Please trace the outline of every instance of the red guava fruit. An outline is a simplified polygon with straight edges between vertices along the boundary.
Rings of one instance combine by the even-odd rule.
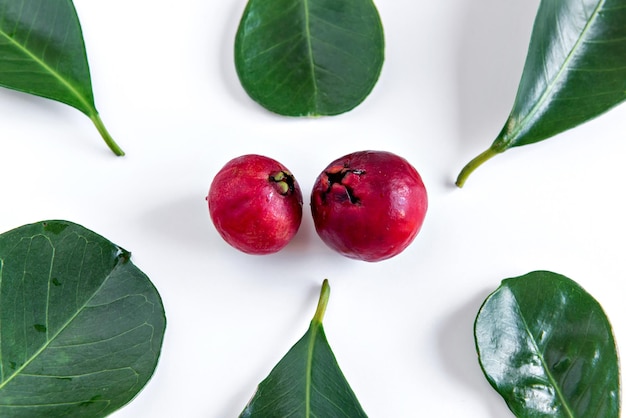
[[[289,170],[279,162],[265,156],[250,154],[232,159],[218,172],[211,184],[207,198],[210,217],[219,234],[230,245],[239,250],[249,254],[268,254],[277,252],[286,246],[298,231],[302,217],[302,195],[299,185]]]
[[[326,245],[347,257],[372,262],[382,261],[398,255],[412,242],[421,229],[427,210],[428,202],[426,189],[418,172],[407,160],[390,152],[380,151],[362,151],[349,154],[332,162],[317,178],[311,194],[311,209],[316,231]]]

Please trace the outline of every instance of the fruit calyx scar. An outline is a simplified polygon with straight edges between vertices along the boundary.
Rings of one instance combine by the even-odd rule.
[[[277,189],[280,195],[287,195],[294,192],[295,186],[295,180],[293,175],[285,170],[281,171],[270,174],[269,178],[268,178],[270,182],[275,183]]]
[[[324,172],[325,176],[323,183],[326,187],[326,191],[324,194],[324,199],[329,194],[333,194],[335,199],[340,200],[349,200],[350,203],[358,205],[361,201],[359,197],[355,195],[353,187],[358,182],[361,175],[365,174],[365,170],[361,169],[351,169],[346,166],[333,166]]]

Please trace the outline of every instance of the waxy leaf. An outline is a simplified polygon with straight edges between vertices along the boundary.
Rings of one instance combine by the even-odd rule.
[[[520,277],[504,280],[499,288],[486,299],[478,314],[475,324],[475,338],[480,364],[489,382],[503,397],[514,414],[519,417],[618,418],[620,407],[619,369],[617,352],[611,326],[599,303],[576,283],[562,275],[545,271],[536,271]]]
[[[150,281],[130,260],[130,253],[85,228],[67,221],[45,221],[20,227],[0,235],[0,417],[100,417],[108,415],[130,401],[146,384],[154,372],[159,356],[165,328],[165,316],[160,296]]]
[[[285,116],[305,116],[336,115],[353,109],[367,97],[378,80],[384,59],[384,41],[383,30],[379,14],[372,0],[249,0],[239,25],[235,42],[235,66],[242,85],[251,98],[269,110]]]
[[[502,130],[489,149],[467,164],[457,178],[457,185],[461,188],[470,173],[488,159],[512,147],[535,143],[577,126],[605,112],[626,99],[626,8],[623,0],[542,0],[535,21],[525,65],[512,110]]]
[[[327,304],[330,290],[327,280],[324,280],[322,287],[319,303],[314,317],[307,332],[289,351],[259,385],[255,394],[239,417],[273,418],[296,417],[336,417],[355,418],[367,416],[364,412],[339,367],[325,336],[322,321]]]
[[[88,63],[80,24],[72,0],[0,0],[0,86],[59,101],[78,109],[90,118],[111,150],[117,155],[125,155],[107,131],[95,106]]]

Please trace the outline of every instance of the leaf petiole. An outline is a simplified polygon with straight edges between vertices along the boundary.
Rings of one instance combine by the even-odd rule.
[[[327,279],[324,279],[320,293],[320,295],[316,311],[314,316],[311,323],[321,324],[324,316],[329,299],[330,293],[330,287]]]
[[[89,116],[92,121],[101,135],[105,142],[111,150],[117,156],[124,156],[125,153],[114,140],[106,128],[97,112],[95,112]]]
[[[459,188],[462,188],[465,182],[471,173],[477,168],[485,162],[502,151],[498,151],[491,147],[480,154],[472,160],[463,168],[459,174],[455,183]]]

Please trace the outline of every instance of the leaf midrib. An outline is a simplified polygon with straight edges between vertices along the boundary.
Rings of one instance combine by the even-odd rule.
[[[571,62],[575,53],[583,42],[586,35],[598,16],[599,12],[605,4],[606,0],[600,0],[594,10],[591,16],[588,20],[580,35],[571,49],[559,70],[544,90],[540,98],[530,110],[527,115],[522,118],[519,123],[515,123],[515,128],[503,136],[504,148],[507,148],[511,143],[519,134],[527,124],[539,111],[543,106],[563,75]]]
[[[513,294],[513,299],[515,303],[515,308],[520,319],[533,347],[541,363],[542,367],[545,372],[549,382],[555,390],[558,399],[563,406],[568,417],[575,418],[575,416],[565,398],[555,378],[546,364],[545,359],[534,336],[531,331],[529,326],[522,312],[521,307],[514,293]]]
[[[318,100],[317,98],[318,94],[318,89],[316,77],[315,72],[315,64],[313,51],[311,30],[310,25],[311,25],[310,20],[309,0],[303,0],[304,12],[305,30],[305,34],[307,45],[308,58],[309,58],[310,73],[313,86],[313,101],[316,112],[317,112]]]
[[[90,297],[78,308],[74,314],[70,316],[66,322],[49,338],[47,336],[47,341],[26,361],[18,368],[5,380],[0,383],[0,391],[15,378],[21,374],[32,362],[36,360],[39,355],[47,349],[50,345],[83,311],[89,303],[100,291],[120,264],[118,262],[111,270],[98,287],[94,291]],[[56,249],[53,245],[52,248],[53,253],[52,260],[53,262]],[[49,238],[44,235],[38,235],[45,238],[50,242]],[[0,273],[0,285],[2,282],[2,276]],[[79,235],[80,239],[85,237]],[[51,278],[49,277],[49,283]],[[33,236],[31,240],[35,237]]]
[[[4,374],[4,369],[3,364],[1,360],[2,350],[3,350],[2,345],[2,315],[0,315],[0,381],[2,381]],[[3,276],[4,268],[4,259],[0,258],[0,296],[2,293]]]
[[[311,414],[311,402],[312,380],[312,367],[313,360],[315,340],[317,336],[318,328],[319,324],[312,320],[310,327],[310,333],[307,352],[306,367],[305,374],[306,372],[305,383],[305,418],[310,418]]]
[[[73,84],[62,76],[59,72],[55,70],[44,61],[37,56],[30,50],[26,46],[19,43],[4,30],[0,28],[0,35],[34,62],[40,66],[44,71],[51,75],[82,104],[83,108],[82,110],[90,117],[97,113],[94,107],[76,88]]]

